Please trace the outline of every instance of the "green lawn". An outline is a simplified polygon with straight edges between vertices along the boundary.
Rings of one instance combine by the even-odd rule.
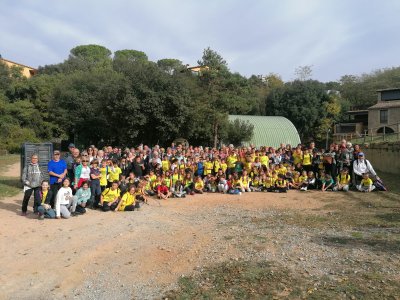
[[[17,155],[6,155],[4,156],[0,156],[0,199],[3,198],[13,196],[18,194],[21,190],[21,186],[19,177],[7,177],[3,176],[3,172],[4,172],[13,164],[19,161],[21,156]]]

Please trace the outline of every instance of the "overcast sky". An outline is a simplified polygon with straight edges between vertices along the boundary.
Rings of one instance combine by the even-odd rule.
[[[294,78],[294,71],[297,66],[313,65],[313,79],[324,81],[337,80],[344,74],[357,75],[380,68],[400,66],[400,0],[394,0],[259,0],[109,0],[59,0],[2,0],[0,16],[0,54],[5,58],[35,67],[42,65],[58,63],[66,59],[71,48],[84,44],[100,44],[112,50],[132,49],[144,51],[153,62],[163,58],[175,58],[193,66],[201,58],[203,49],[209,46],[221,54],[228,63],[230,70],[244,75],[277,73],[286,81]]]

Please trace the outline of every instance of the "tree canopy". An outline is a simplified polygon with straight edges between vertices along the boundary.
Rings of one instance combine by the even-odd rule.
[[[184,137],[194,144],[216,146],[222,141],[237,144],[245,141],[252,133],[251,125],[228,122],[228,114],[284,116],[294,123],[303,141],[311,140],[322,141],[329,128],[342,117],[347,108],[368,107],[376,101],[376,90],[381,88],[396,87],[400,81],[400,68],[378,70],[360,76],[344,75],[339,81],[325,83],[309,79],[312,73],[311,66],[296,68],[297,79],[285,83],[278,74],[268,72],[264,75],[253,75],[247,78],[239,73],[231,72],[225,59],[217,52],[209,47],[204,50],[198,64],[202,67],[200,72],[194,74],[178,59],[166,58],[153,62],[149,60],[147,54],[139,50],[127,49],[112,52],[102,45],[81,45],[73,48],[65,61],[39,68],[39,74],[29,79],[22,76],[20,70],[0,64],[0,136],[3,141],[2,147],[16,152],[23,141],[47,141],[73,138],[83,145],[100,142],[124,145],[168,143],[178,137]]]

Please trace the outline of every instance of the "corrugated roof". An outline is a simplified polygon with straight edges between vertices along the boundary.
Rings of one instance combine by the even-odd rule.
[[[293,146],[297,146],[300,142],[300,138],[296,128],[291,121],[284,117],[276,116],[258,116],[236,115],[229,115],[229,120],[232,121],[236,119],[244,121],[248,121],[254,126],[253,135],[252,139],[244,145],[254,144],[257,147],[266,146],[279,147],[281,143],[289,144]]]
[[[378,109],[385,108],[393,108],[400,107],[400,100],[394,100],[390,101],[381,101],[374,105],[368,108],[368,110]]]

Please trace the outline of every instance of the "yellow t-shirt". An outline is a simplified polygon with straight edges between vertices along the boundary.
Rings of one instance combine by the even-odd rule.
[[[236,187],[241,187],[243,185],[241,179],[240,178],[235,180],[233,180],[233,186]]]
[[[225,173],[227,169],[227,164],[225,163],[221,163],[220,167],[223,171]]]
[[[44,191],[42,193],[42,199],[41,203],[44,204],[48,193],[48,190]]]
[[[101,177],[100,180],[100,185],[102,186],[106,186],[107,184],[107,167],[103,168],[100,168]]]
[[[214,160],[214,171],[216,174],[221,167],[221,164],[220,163],[217,159],[215,162]]]
[[[122,173],[121,169],[118,167],[114,167],[114,172],[110,167],[109,169],[110,173],[109,171],[109,178],[108,180],[109,182],[118,181],[121,173]]]
[[[294,152],[292,156],[293,156],[293,162],[295,165],[302,162],[302,153],[300,153]]]
[[[106,188],[102,193],[104,203],[105,202],[114,202],[115,199],[119,197],[120,197],[120,192],[119,188],[113,190],[110,188]]]
[[[306,176],[300,176],[299,179],[300,182],[304,182],[309,178]]]
[[[278,173],[284,175],[286,175],[287,171],[287,168],[283,166],[283,167],[278,169]]]
[[[240,179],[243,185],[246,186],[247,186],[247,185],[249,182],[249,177],[247,176],[242,176]]]
[[[179,174],[173,174],[172,177],[172,183],[174,186],[179,179]]]
[[[236,167],[235,166],[235,162],[236,164],[237,160],[236,156],[230,155],[229,155],[226,160],[227,164],[227,167],[232,168]]]
[[[167,160],[162,160],[162,169],[164,172],[169,170],[170,168],[170,162]]]
[[[250,173],[252,168],[253,162],[246,162],[245,164],[245,168],[248,173]]]
[[[267,167],[268,167],[269,163],[269,157],[267,155],[264,155],[260,156],[260,161],[261,165],[263,165]]]
[[[118,210],[120,211],[124,211],[125,207],[130,205],[134,205],[135,203],[135,195],[132,195],[128,192],[126,192],[123,196],[121,200],[121,204]]]
[[[304,156],[302,160],[302,164],[303,166],[307,166],[311,165],[312,161],[312,155],[310,154],[304,154]]]
[[[278,179],[276,182],[277,187],[283,188],[287,186],[287,184],[286,180],[284,180]]]
[[[202,181],[196,181],[195,184],[195,189],[200,190],[202,190],[204,187],[204,182]]]
[[[350,180],[350,175],[348,174],[344,176],[345,175],[339,174],[337,177],[337,182],[341,183],[339,184],[345,185],[349,184]]]
[[[166,185],[169,189],[171,186],[171,178],[166,178],[164,179],[166,183]]]
[[[212,172],[213,166],[213,162],[209,161],[207,163],[207,160],[204,164],[204,175],[211,174]]]
[[[362,179],[361,182],[361,186],[366,187],[371,186],[373,184],[373,180],[372,182],[371,178],[367,178],[369,179]]]
[[[263,182],[263,186],[267,188],[269,188],[274,185],[274,181],[272,177],[268,177],[270,178],[266,178]]]

